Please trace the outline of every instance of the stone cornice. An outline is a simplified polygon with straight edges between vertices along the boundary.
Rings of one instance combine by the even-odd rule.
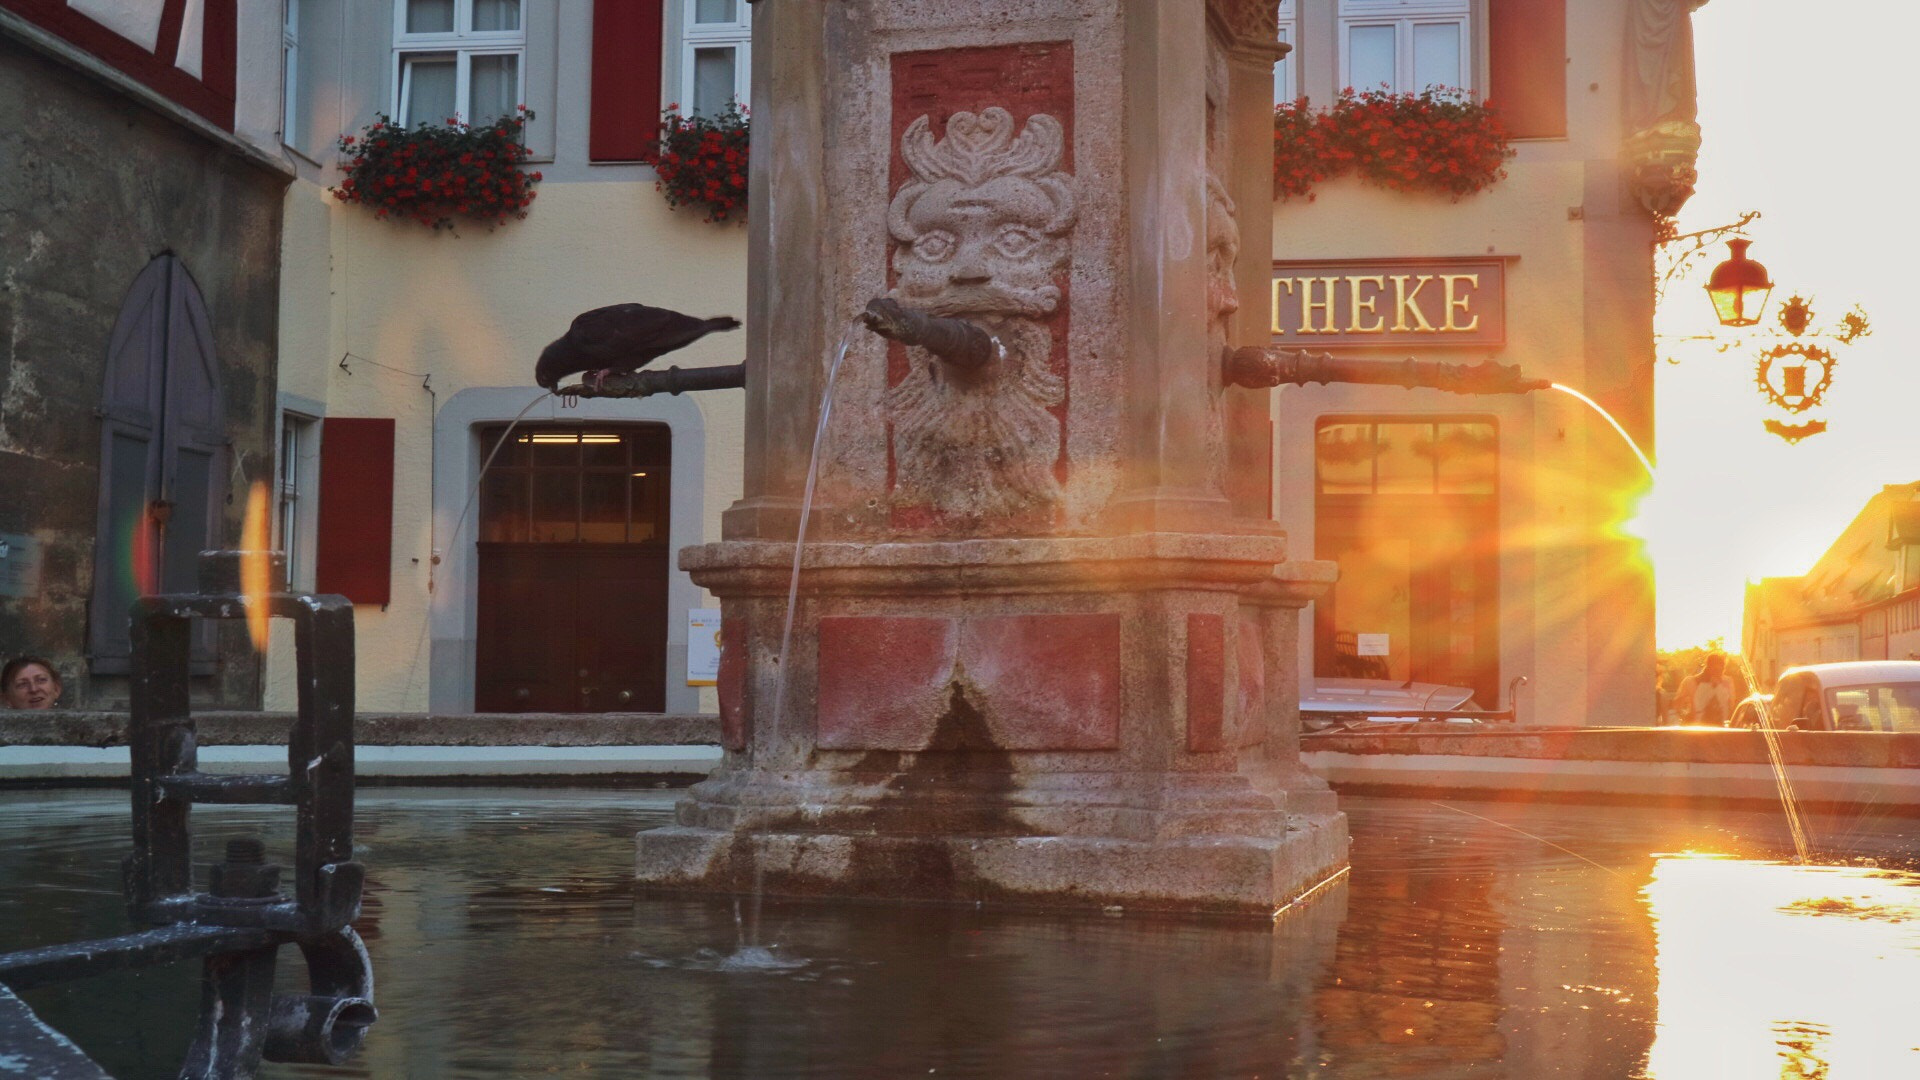
[[[1231,55],[1246,62],[1273,63],[1283,58],[1292,47],[1277,40],[1277,7],[1271,0],[1208,0],[1206,7],[1209,25],[1217,33]]]

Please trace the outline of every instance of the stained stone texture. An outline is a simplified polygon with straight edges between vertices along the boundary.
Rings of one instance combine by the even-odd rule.
[[[1267,393],[1222,387],[1220,351],[1265,338],[1269,165],[1233,147],[1271,107],[1272,4],[1194,0],[1042,0],[1022,3],[765,0],[755,5],[755,134],[771,143],[753,156],[746,496],[723,516],[723,540],[681,552],[681,566],[722,601],[722,766],[677,806],[676,824],[638,837],[638,878],[671,889],[1269,914],[1346,866],[1346,827],[1329,791],[1299,765],[1297,655],[1300,609],[1334,579],[1331,564],[1293,561],[1261,498],[1230,487],[1231,468],[1265,455]],[[848,327],[850,316],[883,295],[931,315],[968,319],[995,336],[996,356],[973,368]],[[844,346],[785,646],[797,524],[825,379]]]
[[[87,631],[96,567],[114,565],[96,552],[101,501],[102,401],[112,331],[138,275],[160,253],[176,255],[203,295],[224,401],[228,453],[215,467],[229,474],[230,503],[221,507],[210,547],[236,547],[248,482],[272,478],[281,200],[291,174],[139,104],[107,83],[55,59],[9,32],[0,32],[0,323],[0,532],[32,536],[42,552],[38,579],[0,599],[0,658],[29,653],[47,656],[62,675],[64,704],[89,708],[125,708],[127,679],[90,663]],[[218,663],[194,672],[194,701],[231,709],[258,704],[258,673],[242,626],[221,631]]]

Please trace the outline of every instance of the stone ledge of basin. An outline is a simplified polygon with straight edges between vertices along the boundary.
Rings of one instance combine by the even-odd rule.
[[[958,773],[942,777],[937,786],[900,788],[901,772],[859,777],[731,772],[697,783],[675,809],[678,824],[728,832],[816,832],[896,836],[941,834],[1106,837],[1144,841],[1220,836],[1280,838],[1293,828],[1292,821],[1311,804],[1294,805],[1285,792],[1261,792],[1239,774],[1195,774],[1174,778],[1149,774],[1022,774],[1009,786],[1008,775]]]
[[[645,831],[636,836],[636,880],[647,891],[737,894],[749,891],[779,897],[933,902],[1045,908],[1124,908],[1127,912],[1216,913],[1272,918],[1277,910],[1320,886],[1347,867],[1348,844],[1344,818],[1335,815],[1279,838],[1201,837],[1172,841],[1143,842],[1104,837],[969,837],[767,833],[743,834],[677,826]]]
[[[448,714],[360,712],[355,717],[355,743],[370,746],[559,746],[718,745],[720,732],[718,716],[707,714],[599,713]],[[129,717],[125,712],[48,710],[0,712],[0,746],[67,746],[104,747],[125,745]],[[285,742],[294,713],[207,711],[193,714],[199,745],[269,745]]]
[[[884,542],[826,541],[806,544],[800,564],[811,590],[917,590],[945,586],[972,590],[1076,585],[1104,589],[1135,580],[1160,586],[1188,581],[1241,587],[1269,582],[1321,585],[1334,579],[1332,563],[1288,560],[1285,537],[1238,534],[1150,533],[1116,537],[1091,536]],[[701,582],[757,591],[784,591],[789,585],[795,549],[791,542],[734,540],[682,548],[678,565]]]
[[[1760,731],[1704,728],[1518,728],[1509,730],[1432,733],[1407,732],[1351,733],[1315,733],[1302,735],[1302,751],[1330,751],[1358,754],[1469,756],[1561,760],[1675,762],[1710,764],[1771,764],[1765,737]],[[1789,731],[1778,733],[1782,761],[1789,765],[1920,768],[1920,733]]]

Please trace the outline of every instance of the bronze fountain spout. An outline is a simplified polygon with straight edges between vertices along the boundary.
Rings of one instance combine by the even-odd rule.
[[[992,334],[977,324],[965,319],[931,316],[910,308],[891,298],[877,298],[870,302],[860,317],[867,328],[885,338],[925,349],[950,364],[966,370],[977,370],[1003,355],[1002,347]]]
[[[1489,361],[1469,365],[1407,359],[1400,361],[1360,360],[1292,349],[1252,346],[1229,350],[1223,357],[1225,383],[1250,388],[1267,388],[1286,384],[1327,383],[1356,383],[1428,388],[1463,394],[1499,394],[1522,393],[1551,388],[1550,380],[1525,378],[1517,365],[1503,365]]]

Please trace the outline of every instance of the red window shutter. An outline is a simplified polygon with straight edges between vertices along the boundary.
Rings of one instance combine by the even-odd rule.
[[[316,593],[337,593],[357,604],[388,604],[390,597],[390,576],[393,522],[395,420],[388,418],[328,418],[323,420],[315,571]]]
[[[1566,0],[1490,0],[1490,85],[1487,100],[1498,109],[1510,136],[1518,138],[1564,137],[1567,130]]]
[[[657,136],[662,107],[661,88],[664,40],[662,0],[596,0],[592,14],[590,159],[594,161],[638,161],[651,140]]]

